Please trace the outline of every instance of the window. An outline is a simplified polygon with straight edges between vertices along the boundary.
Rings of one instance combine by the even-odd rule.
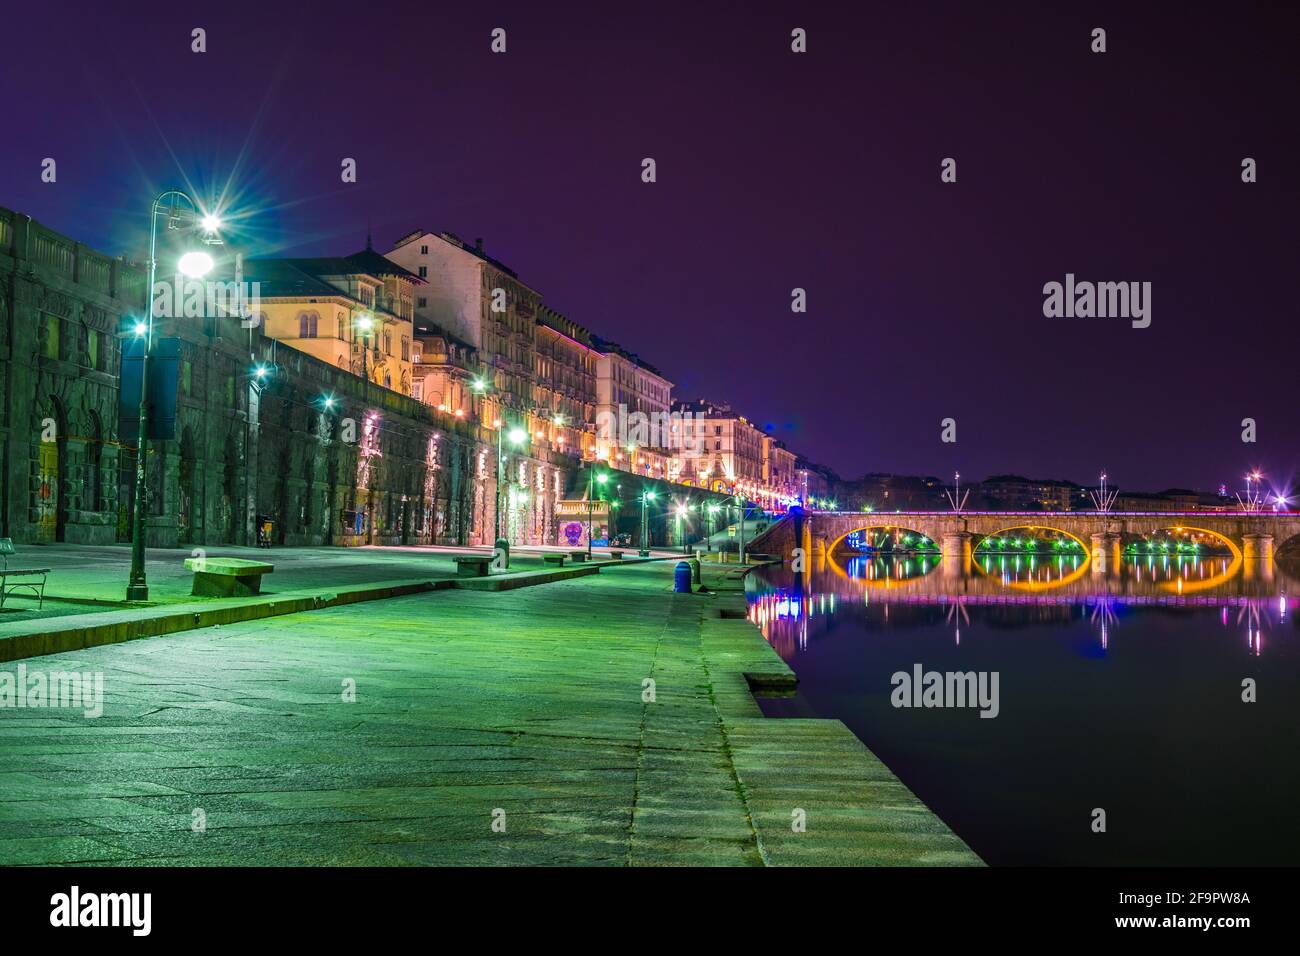
[[[391,341],[391,333],[387,332],[383,332],[383,350],[385,354],[390,355],[392,354]]]
[[[418,305],[421,309],[427,307],[427,297],[418,297]]]
[[[312,338],[317,337],[318,329],[318,316],[316,312],[310,313],[301,313],[299,316],[299,338]]]
[[[418,400],[422,400],[423,390],[423,380],[416,380],[413,385],[412,397]]]
[[[429,249],[428,245],[421,245],[421,255],[427,255]]]
[[[47,314],[44,319],[43,328],[43,333],[41,337],[41,354],[47,358],[56,359],[60,358],[60,319],[56,316]]]
[[[420,278],[427,278],[428,272],[428,268],[424,265],[420,265],[418,268],[418,274]]]
[[[408,337],[403,336],[401,339],[401,359],[406,362],[410,357],[410,345]]]

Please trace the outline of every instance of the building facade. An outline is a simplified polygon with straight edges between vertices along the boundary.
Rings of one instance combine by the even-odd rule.
[[[259,284],[258,318],[267,335],[294,348],[406,395],[413,395],[414,291],[425,282],[369,248],[352,256],[299,259],[253,259],[246,262],[245,277]]]
[[[328,356],[312,355],[268,334],[265,325],[219,315],[155,321],[156,335],[175,342],[175,427],[169,437],[148,441],[147,541],[152,548],[255,543],[258,526],[269,525],[272,543],[291,545],[333,544],[492,543],[496,523],[497,433],[476,421],[458,420],[396,389],[364,379]],[[105,544],[129,541],[135,484],[135,442],[121,439],[119,405],[122,350],[144,312],[146,279],[143,267],[105,256],[10,210],[0,209],[0,382],[7,412],[0,426],[0,535],[31,543],[62,541]],[[544,543],[556,539],[555,506],[574,469],[573,457],[527,447],[502,454],[502,525],[515,543]]]

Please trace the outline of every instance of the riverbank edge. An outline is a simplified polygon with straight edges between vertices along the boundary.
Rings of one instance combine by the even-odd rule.
[[[760,855],[766,865],[861,866],[984,866],[984,862],[943,821],[895,776],[841,720],[818,718],[769,718],[762,714],[754,692],[793,692],[798,677],[749,618],[743,580],[754,570],[779,561],[746,566],[704,565],[704,582],[711,592],[701,625],[701,645],[734,768],[758,838]]]

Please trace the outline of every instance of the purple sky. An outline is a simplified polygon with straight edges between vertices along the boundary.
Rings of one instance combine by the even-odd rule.
[[[1295,109],[1300,93],[1294,49],[1300,15],[1236,5],[1147,13],[1119,5],[919,4],[844,13],[842,4],[652,3],[648,5],[367,3],[179,5],[146,2],[97,10],[88,3],[16,6],[6,14],[6,146],[0,153],[0,202],[109,252],[139,251],[151,191],[187,182],[203,196],[224,194],[239,229],[228,240],[254,254],[341,254],[361,248],[369,220],[379,249],[416,226],[476,237],[570,317],[640,353],[677,383],[676,395],[728,401],[802,451],[849,476],[868,470],[976,475],[1008,471],[1091,480],[1103,465],[1122,488],[1239,486],[1246,467],[1258,466],[1282,486],[1300,480],[1295,333],[1300,165]],[[1153,282],[1151,327],[1140,331],[1121,319],[1044,319],[1041,286],[1070,272],[1082,279]],[[808,289],[808,315],[790,314],[790,289]],[[508,54],[488,52],[492,27],[508,30]],[[1108,29],[1108,53],[1088,52],[1092,27]],[[341,158],[358,159],[359,183],[340,183]],[[208,30],[208,54],[189,52],[192,27]],[[957,158],[958,184],[940,183],[940,160]],[[1259,161],[1259,183],[1240,182],[1242,157]],[[790,53],[789,33],[807,28],[809,53]],[[40,161],[58,159],[58,183],[40,183]],[[942,418],[958,420],[958,443],[940,443]],[[1243,445],[1240,421],[1256,418],[1259,443]],[[658,183],[640,182],[640,161],[657,159]]]

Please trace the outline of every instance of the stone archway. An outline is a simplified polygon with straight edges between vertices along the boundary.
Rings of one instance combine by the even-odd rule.
[[[187,425],[182,431],[179,447],[177,519],[178,531],[178,542],[183,545],[203,542],[203,515],[202,486],[197,474],[198,468],[193,430]]]

